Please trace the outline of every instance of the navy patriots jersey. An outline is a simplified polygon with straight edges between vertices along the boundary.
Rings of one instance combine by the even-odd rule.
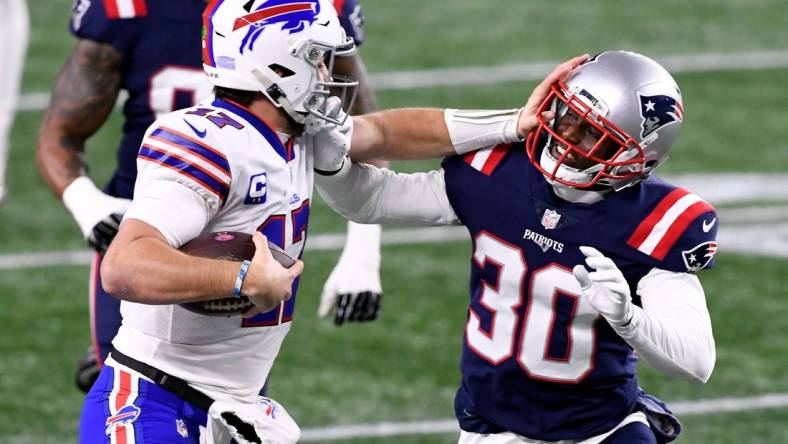
[[[447,158],[443,163],[447,193],[455,213],[467,227],[473,240],[470,283],[470,299],[462,359],[462,382],[454,404],[462,430],[483,433],[513,432],[530,438],[550,441],[587,438],[610,430],[635,408],[638,390],[633,351],[581,296],[581,289],[572,273],[573,266],[585,263],[579,245],[593,246],[612,259],[625,275],[636,305],[641,303],[636,295],[637,282],[655,267],[678,272],[693,272],[713,266],[717,217],[713,208],[695,195],[653,177],[592,204],[569,203],[556,197],[542,175],[530,164],[522,143]]]
[[[124,62],[122,88],[129,93],[123,107],[124,120],[123,133],[117,155],[117,168],[105,191],[110,195],[132,199],[136,173],[136,157],[145,131],[156,118],[171,111],[188,107],[209,95],[212,88],[205,78],[202,68],[201,37],[203,11],[206,6],[206,0],[75,0],[70,27],[74,36],[111,45],[124,55]],[[347,34],[359,44],[363,41],[363,16],[356,0],[335,0],[334,3]]]

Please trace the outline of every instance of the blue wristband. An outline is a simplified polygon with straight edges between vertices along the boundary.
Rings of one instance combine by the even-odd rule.
[[[232,294],[233,298],[241,298],[241,289],[242,285],[251,263],[249,260],[244,260],[241,266],[235,281],[235,283]]]

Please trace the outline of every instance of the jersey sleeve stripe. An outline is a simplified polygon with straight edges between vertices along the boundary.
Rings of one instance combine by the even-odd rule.
[[[192,180],[210,192],[216,195],[222,203],[226,200],[229,194],[229,185],[222,182],[208,172],[185,161],[170,153],[164,153],[156,150],[148,146],[143,145],[138,154],[138,158],[156,163],[160,165],[171,169]]]
[[[166,127],[159,127],[151,133],[151,137],[157,137],[162,140],[169,142],[180,147],[194,152],[209,161],[228,175],[231,176],[231,172],[229,164],[224,154],[215,149],[184,134]]]
[[[211,164],[207,164],[199,159],[194,157],[188,152],[180,152],[176,151],[171,148],[162,147],[149,143],[143,143],[142,147],[148,150],[153,151],[163,156],[169,156],[177,159],[184,163],[188,164],[209,176],[217,182],[229,186],[231,178],[219,170],[212,168]]]
[[[688,193],[676,201],[663,215],[660,220],[656,223],[643,241],[638,245],[629,244],[638,250],[659,260],[664,259],[668,252],[690,224],[702,214],[713,209],[710,205],[694,194]]]
[[[344,10],[345,0],[333,0],[333,5],[339,17],[343,16]]]
[[[639,248],[668,210],[681,198],[690,193],[682,188],[677,188],[664,197],[656,206],[652,211],[638,226],[627,242],[632,248]]]
[[[502,144],[496,146],[478,150],[463,155],[463,161],[475,169],[489,176],[501,162],[507,153],[511,144]]]
[[[147,16],[148,13],[146,0],[104,0],[105,11],[108,18],[113,19],[121,18],[124,19]]]
[[[482,167],[481,170],[483,173],[489,176],[500,163],[506,155],[511,144],[505,144],[503,145],[499,145],[492,149],[490,155]]]
[[[676,220],[671,226],[656,246],[651,256],[658,260],[663,260],[670,250],[693,221],[703,214],[714,210],[709,204],[701,200],[688,207]]]
[[[159,151],[171,153],[176,156],[183,158],[213,174],[223,182],[229,183],[231,177],[226,170],[212,160],[199,153],[177,144],[171,143],[155,136],[150,136],[142,144]]]

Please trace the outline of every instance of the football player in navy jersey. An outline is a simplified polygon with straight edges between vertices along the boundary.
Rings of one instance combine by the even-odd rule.
[[[317,174],[318,189],[330,205],[350,219],[363,223],[407,222],[436,225],[465,224],[472,239],[470,297],[461,363],[462,381],[454,403],[461,431],[459,443],[648,443],[672,441],[681,425],[662,402],[642,392],[638,384],[635,365],[638,356],[662,373],[700,383],[708,381],[715,363],[715,345],[704,293],[696,272],[713,267],[716,248],[717,216],[714,209],[697,195],[657,179],[651,173],[665,160],[681,126],[684,114],[681,92],[671,75],[655,61],[636,53],[611,50],[589,59],[568,77],[557,82],[548,77],[534,92],[522,113],[538,119],[524,142],[498,145],[467,135],[471,122],[491,119],[491,114],[447,110],[446,123],[457,153],[483,148],[445,159],[440,170],[425,173],[399,174],[343,160],[336,152],[330,173]],[[316,161],[329,154],[324,150],[316,153]]]
[[[145,129],[158,117],[168,112],[190,106],[211,94],[211,85],[203,78],[200,37],[207,0],[116,0],[94,1],[76,0],[73,7],[70,28],[78,41],[61,70],[53,87],[52,98],[40,129],[37,154],[39,171],[53,192],[71,212],[88,243],[97,253],[91,268],[90,287],[90,319],[92,346],[77,368],[76,385],[87,393],[112,347],[111,342],[121,322],[119,301],[104,291],[98,271],[103,254],[117,232],[119,223],[130,202],[137,172],[135,161]],[[380,226],[349,224],[347,245],[321,296],[321,314],[325,315],[337,304],[336,322],[372,320],[376,318],[381,292],[379,273]],[[117,151],[117,165],[111,180],[101,189],[96,187],[88,174],[88,166],[83,157],[86,142],[106,121],[122,89],[129,94],[123,105],[123,133]],[[354,54],[338,58],[336,72],[362,80],[352,114],[374,111],[375,97],[365,79],[364,65],[359,56]],[[356,0],[337,0],[333,3],[340,13],[340,22],[348,35],[359,45],[363,39],[363,16]]]

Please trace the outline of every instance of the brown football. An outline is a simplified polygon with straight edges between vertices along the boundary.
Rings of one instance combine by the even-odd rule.
[[[255,252],[255,248],[251,234],[236,232],[219,232],[205,233],[193,239],[182,246],[180,250],[190,255],[201,257],[236,261],[251,260]],[[186,303],[180,305],[186,309],[203,315],[214,316],[228,316],[239,315],[250,309],[253,305],[246,297],[236,298],[229,296],[224,298],[211,300]],[[287,269],[296,261],[278,246],[269,241],[268,245],[274,259]]]

